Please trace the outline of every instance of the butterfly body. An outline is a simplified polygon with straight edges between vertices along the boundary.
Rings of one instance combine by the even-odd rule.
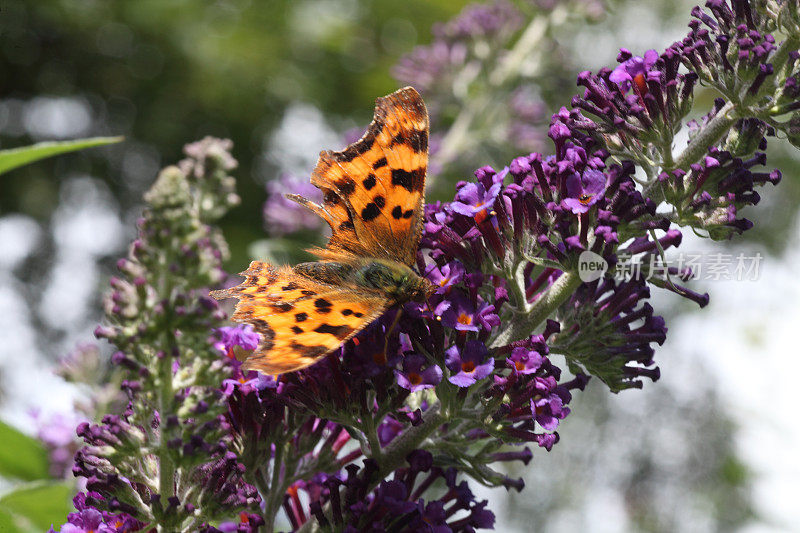
[[[317,281],[381,294],[395,304],[411,301],[424,302],[436,288],[426,279],[420,276],[411,268],[401,262],[379,258],[354,257],[345,262],[326,261],[302,263],[295,266],[294,271]]]
[[[413,88],[408,87],[377,100],[374,118],[363,137],[340,152],[322,151],[310,182],[323,191],[323,204],[317,204],[297,195],[286,196],[321,216],[333,230],[326,248],[309,250],[321,260],[288,267],[275,267],[255,260],[244,273],[245,281],[238,286],[211,293],[216,298],[239,298],[232,319],[251,324],[261,336],[259,347],[244,363],[244,368],[274,374],[289,372],[309,366],[340,346],[392,306],[410,301],[424,302],[434,291],[433,285],[413,270],[423,223],[424,189],[428,156],[428,115],[421,97]]]

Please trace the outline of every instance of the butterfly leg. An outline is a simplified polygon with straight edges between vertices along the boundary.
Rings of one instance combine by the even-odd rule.
[[[397,326],[401,317],[403,313],[403,308],[398,306],[398,310],[392,323],[390,327],[386,331],[384,345],[384,355],[386,353],[388,358],[388,344],[392,333]]]

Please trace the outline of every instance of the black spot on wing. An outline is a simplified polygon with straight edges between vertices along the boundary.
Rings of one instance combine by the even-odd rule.
[[[342,231],[350,230],[354,230],[355,228],[353,222],[348,220],[348,221],[343,222],[340,224],[338,229]]]
[[[356,185],[353,179],[348,176],[345,176],[336,182],[336,187],[337,186],[340,192],[346,196],[349,196],[355,191]]]
[[[418,130],[415,129],[407,132],[401,132],[394,136],[391,141],[390,146],[401,144],[410,146],[414,152],[418,153],[427,150],[428,146],[428,135],[426,131]]]
[[[323,324],[319,326],[313,331],[320,333],[329,334],[334,336],[339,339],[342,339],[348,336],[353,330],[350,326],[344,325],[337,325]]]
[[[410,143],[413,149],[416,153],[427,151],[428,147],[428,135],[427,131],[413,130],[410,136]]]
[[[388,165],[388,161],[384,156],[373,163],[372,168],[376,170],[379,168],[383,167]]]
[[[319,357],[327,353],[330,349],[326,346],[314,345],[310,346],[308,345],[304,345],[293,340],[289,345],[291,349],[297,353],[306,357],[314,358]]]
[[[337,194],[332,191],[328,190],[324,193],[323,200],[324,204],[329,205],[335,205],[339,204],[341,200]]]
[[[385,200],[383,196],[377,195],[373,200],[373,202],[377,205],[379,209],[382,209],[386,204]]]
[[[290,329],[296,334],[300,334],[304,332],[304,330],[298,326],[292,326]]]
[[[298,289],[301,286],[293,282],[291,282],[286,285],[280,288],[284,291],[289,291]]]
[[[288,302],[278,302],[271,305],[271,308],[280,313],[286,312],[290,311],[294,309],[294,305]]]
[[[274,345],[274,339],[275,335],[274,331],[264,319],[255,319],[250,321],[257,333],[259,333],[261,340],[259,344],[259,349],[263,351],[269,351]]]
[[[298,322],[302,322],[308,319],[308,314],[304,312],[299,313],[295,314],[295,321]]]
[[[392,169],[392,176],[391,181],[393,185],[401,186],[410,192],[413,192],[421,189],[422,181],[425,175],[425,170],[420,168],[410,171],[402,169]]]
[[[368,221],[374,220],[376,218],[380,215],[380,208],[373,202],[371,202],[362,209],[361,216],[363,220]]]
[[[411,209],[404,211],[400,205],[394,207],[391,213],[394,219],[398,219],[405,218],[407,219],[412,217],[415,210]]]
[[[367,178],[366,177],[363,181],[363,185],[365,189],[369,191],[370,190],[376,185],[376,176],[372,173],[370,173]]]
[[[330,312],[332,307],[332,303],[324,298],[319,298],[314,301],[314,305],[317,309],[320,314],[326,314]]]
[[[335,160],[339,162],[349,162],[370,150],[374,143],[377,132],[372,130],[375,129],[371,127],[368,134],[359,141],[349,146],[343,152],[333,152],[332,155]]]
[[[351,309],[347,308],[341,311],[341,315],[348,316],[353,314],[353,312]]]

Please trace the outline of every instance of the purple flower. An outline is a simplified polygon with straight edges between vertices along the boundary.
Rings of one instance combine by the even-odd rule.
[[[268,388],[275,389],[278,385],[274,376],[263,374],[255,371],[251,371],[244,373],[237,371],[238,378],[230,378],[222,381],[222,390],[225,395],[230,396],[237,388],[243,394],[248,394],[252,392],[257,392]]]
[[[37,436],[45,445],[49,451],[50,471],[51,476],[62,478],[70,477],[73,457],[79,446],[75,433],[75,428],[87,419],[74,413],[68,414],[55,414],[43,419],[38,411],[34,411],[31,416],[37,428]]]
[[[476,504],[471,510],[469,518],[469,522],[472,527],[480,529],[494,529],[495,517],[491,510],[486,509],[489,501],[485,500]]]
[[[564,406],[564,399],[558,394],[556,389],[557,385],[555,378],[549,376],[545,378],[536,378],[536,389],[538,394],[532,398],[530,402],[532,415],[535,421],[544,429],[548,431],[552,431],[556,429],[560,420],[566,417],[569,413],[570,409]]]
[[[447,293],[450,287],[461,282],[465,274],[465,270],[461,263],[454,261],[446,264],[440,267],[435,267],[428,273],[427,277],[434,285],[438,287],[437,293],[442,294]]]
[[[258,346],[260,339],[259,334],[254,331],[252,326],[247,324],[230,327],[226,326],[217,329],[216,331],[219,341],[214,344],[214,347],[224,354],[232,358],[232,351],[235,346],[238,346],[245,350],[255,350]]]
[[[407,501],[408,493],[405,484],[399,481],[382,481],[376,493],[375,501],[377,506],[381,504],[393,515],[396,516],[407,513],[416,509],[416,505],[414,503]]]
[[[451,209],[456,213],[475,218],[478,222],[483,221],[491,210],[498,195],[502,187],[502,183],[495,183],[487,190],[482,183],[478,183],[470,182],[461,187],[456,194],[455,201],[450,204]]]
[[[72,382],[79,382],[90,383],[99,382],[102,378],[98,375],[103,372],[104,367],[101,363],[100,351],[98,346],[93,343],[82,342],[77,344],[73,350],[59,359],[55,372],[66,380]]]
[[[61,533],[103,533],[116,531],[104,524],[102,514],[97,510],[89,508],[69,515],[69,522],[63,525],[60,529]]]
[[[521,25],[524,19],[522,14],[512,3],[505,0],[501,0],[484,4],[475,4],[467,6],[458,16],[444,24],[434,27],[433,32],[436,38],[450,40],[469,40],[486,39],[503,41],[511,36]]]
[[[562,200],[561,204],[575,214],[579,214],[588,212],[591,206],[598,202],[602,197],[606,189],[606,177],[604,173],[594,169],[586,169],[581,176],[574,172],[566,180],[567,193],[569,197]]]
[[[648,74],[653,68],[659,56],[655,50],[649,50],[645,52],[644,57],[634,56],[626,49],[621,49],[619,57],[621,59],[628,57],[621,64],[614,69],[610,75],[609,79],[618,85],[623,92],[628,92],[633,82],[641,93],[647,92],[647,80]]]
[[[645,301],[650,295],[650,290],[644,279],[636,278],[629,281],[619,282],[609,279],[588,283],[580,287],[564,307],[562,323],[572,334],[559,336],[552,348],[556,351],[564,354],[585,369],[587,373],[600,379],[614,392],[633,387],[640,388],[644,385],[639,378],[646,377],[655,381],[661,375],[653,360],[654,350],[651,343],[664,344],[667,329],[663,318],[653,314],[653,307]],[[707,301],[708,296],[702,297],[679,285],[675,285],[675,290],[682,290],[684,296],[700,302]]]
[[[515,347],[512,351],[507,360],[508,364],[512,369],[516,373],[524,375],[534,373],[540,368],[545,358],[536,351],[521,347]]]
[[[268,198],[264,205],[263,213],[266,229],[273,237],[303,230],[320,231],[324,225],[324,221],[310,210],[283,196],[288,193],[297,194],[315,202],[322,199],[322,193],[305,178],[296,177],[290,174],[283,174],[276,180],[270,181],[267,185]]]
[[[495,305],[490,305],[485,302],[481,302],[479,306],[477,319],[482,328],[487,331],[491,331],[492,329],[501,325],[501,321],[499,316],[496,312]]]
[[[444,508],[444,504],[440,501],[432,501],[425,506],[421,500],[417,505],[418,511],[427,527],[422,531],[430,531],[433,533],[451,533],[452,529],[447,524],[447,515]]]
[[[431,365],[423,370],[426,360],[423,356],[415,354],[404,357],[402,371],[398,370],[394,371],[399,386],[413,392],[434,387],[441,381],[442,375],[442,370],[436,365]]]
[[[385,420],[378,426],[377,433],[381,445],[384,446],[391,442],[395,437],[401,433],[405,426],[392,416],[387,416]]]
[[[479,331],[479,317],[478,312],[473,304],[461,291],[453,292],[448,300],[445,300],[436,307],[435,313],[441,316],[442,324],[448,327],[461,331]]]
[[[114,513],[98,510],[91,506],[87,500],[87,493],[80,492],[72,499],[76,511],[68,514],[68,522],[62,525],[60,529],[60,533],[122,533],[140,530],[144,525],[126,513]],[[90,492],[88,496],[97,501],[102,501],[103,497],[94,492]],[[51,528],[48,533],[55,531]]]
[[[490,357],[487,349],[484,343],[476,340],[467,341],[463,351],[459,351],[457,346],[450,347],[446,352],[447,357],[446,362],[447,366],[453,375],[448,378],[450,382],[460,387],[467,387],[472,385],[478,381],[489,376],[494,368],[494,359]]]

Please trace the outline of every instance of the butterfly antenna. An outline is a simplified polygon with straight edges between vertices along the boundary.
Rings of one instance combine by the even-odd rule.
[[[427,275],[431,273],[435,267],[436,269],[437,267],[437,266],[435,262],[431,264],[430,267],[426,269],[426,271],[421,276],[427,278]]]

